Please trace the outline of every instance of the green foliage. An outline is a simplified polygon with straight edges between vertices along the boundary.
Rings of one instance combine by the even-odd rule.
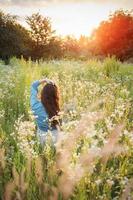
[[[104,71],[106,76],[108,77],[112,74],[115,74],[119,71],[120,67],[120,62],[117,60],[116,59],[114,56],[113,57],[109,57],[104,60],[104,66],[103,64]]]
[[[2,13],[4,12],[0,12],[0,57],[3,59],[8,61],[9,58],[14,56],[21,57],[22,54],[25,57],[29,57],[30,55],[30,44],[31,42],[30,37],[28,31],[17,22],[17,18],[18,17],[7,14]]]
[[[26,59],[30,58],[35,61],[45,60],[60,59],[64,58],[74,60],[80,60],[84,61],[89,59],[93,57],[97,57],[101,60],[108,56],[114,56],[122,61],[128,60],[132,59],[133,55],[133,41],[132,37],[133,33],[133,16],[131,11],[117,10],[113,14],[109,16],[108,20],[102,21],[97,29],[93,32],[91,36],[86,37],[81,35],[79,39],[78,39],[73,36],[60,37],[55,34],[55,30],[52,29],[51,18],[43,16],[39,13],[35,13],[30,16],[26,17],[26,21],[29,26],[29,29],[24,28],[17,20],[17,16],[6,14],[1,11],[0,14],[0,58],[6,61],[7,65],[9,62],[9,58],[15,56],[19,58],[22,56]]]
[[[32,14],[32,16],[26,18],[26,22],[27,22],[30,28],[31,40],[32,38],[33,44],[32,55],[31,55],[34,60],[38,60],[41,58],[46,59],[60,58],[62,54],[61,43],[61,42],[58,38],[54,36],[55,31],[53,30],[52,29],[50,18],[46,17],[44,17],[38,13],[34,13],[36,14]]]
[[[57,60],[37,63],[39,62],[25,61],[22,57],[21,60],[15,58],[11,59],[10,66],[6,66],[0,61],[0,73],[1,77],[0,84],[0,123],[1,127],[0,138],[0,198],[2,199],[7,191],[9,195],[12,199],[16,199],[20,196],[23,200],[32,200],[36,199],[41,200],[56,199],[87,200],[106,199],[110,200],[115,199],[120,199],[126,187],[133,176],[133,148],[132,143],[133,117],[133,95],[132,91],[133,69],[131,65],[121,63],[113,57],[106,59],[103,63],[96,60],[91,60],[84,62]],[[69,139],[67,147],[73,145],[71,150],[67,149],[68,151],[60,161],[60,154],[65,151],[63,143],[59,152],[58,145],[56,150],[48,144],[44,148],[40,146],[35,135],[34,122],[30,112],[29,97],[30,99],[30,86],[33,81],[43,77],[51,78],[56,82],[60,89],[61,99],[61,109],[64,113],[62,117],[63,124],[62,127],[62,136],[68,136]],[[119,137],[118,146],[113,146],[113,150],[118,152],[114,155],[110,153],[108,159],[106,159],[106,153],[110,152],[112,147],[112,141],[108,142],[107,140],[115,126],[124,122],[124,127]],[[101,155],[97,156],[85,163],[82,163],[82,156],[86,152],[89,159],[99,152],[107,144],[105,155]],[[68,152],[71,156],[71,160],[67,163],[63,169],[58,166],[60,163],[65,164]],[[94,123],[99,112],[104,112],[104,118]],[[86,118],[80,123],[83,114],[89,111],[90,119]],[[132,184],[128,195],[132,198]],[[67,198],[63,197],[71,190]],[[73,140],[79,134],[77,141]],[[75,166],[80,168],[75,171]],[[122,147],[123,153],[119,153]],[[76,165],[80,161],[81,166]],[[61,182],[64,176],[64,183]],[[92,104],[97,104],[91,108]],[[74,133],[75,127],[78,127]],[[81,174],[84,169],[85,173]]]

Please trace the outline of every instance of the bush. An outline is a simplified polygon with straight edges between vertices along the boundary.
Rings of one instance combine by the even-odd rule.
[[[109,77],[110,77],[111,74],[114,73],[118,72],[120,67],[120,62],[114,57],[116,56],[111,56],[113,57],[107,57],[104,61],[104,65],[103,66],[105,75]]]

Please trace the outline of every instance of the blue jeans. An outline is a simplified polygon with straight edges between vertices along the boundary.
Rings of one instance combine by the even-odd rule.
[[[43,145],[50,139],[53,144],[56,144],[58,137],[58,130],[57,129],[51,130],[53,131],[45,132],[43,131],[38,128],[37,131],[37,137],[39,141],[41,144],[42,145]]]

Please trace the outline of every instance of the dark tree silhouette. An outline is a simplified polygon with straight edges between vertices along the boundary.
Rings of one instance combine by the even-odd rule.
[[[26,58],[30,56],[30,46],[31,40],[28,31],[17,22],[17,16],[12,15],[8,14],[4,14],[1,10],[0,15],[0,57],[8,62],[9,58],[13,56],[19,57],[22,55]]]
[[[33,47],[33,56],[35,59],[39,59],[44,57],[49,57],[49,53],[48,48],[51,42],[52,41],[53,41],[55,31],[53,30],[52,29],[50,18],[46,17],[43,16],[38,13],[34,13],[36,14],[32,14],[32,16],[28,17],[26,17],[26,21],[28,24],[30,28],[30,33],[34,44]]]

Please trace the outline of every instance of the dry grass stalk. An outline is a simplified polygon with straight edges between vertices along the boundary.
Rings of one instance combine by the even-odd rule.
[[[12,169],[13,176],[13,180],[7,183],[6,187],[5,185],[4,199],[5,200],[11,200],[12,198],[12,193],[16,187],[17,186],[19,185],[19,176],[14,166]]]
[[[0,148],[0,168],[4,169],[5,167],[5,149],[4,148]],[[0,147],[2,143],[2,139],[0,139]]]
[[[90,127],[96,123],[99,119],[103,118],[103,114],[101,113],[97,113],[97,117],[95,114],[95,117],[94,117],[89,114],[82,117],[77,127],[72,133],[68,134],[68,136],[64,142],[63,147],[62,149],[62,141],[60,140],[57,145],[57,154],[59,154],[59,157],[57,161],[57,166],[58,164],[60,168],[64,168],[68,162],[69,162],[71,157],[71,153],[76,143],[77,139],[81,136],[86,134],[85,130],[90,126]],[[60,134],[62,134],[61,132]]]
[[[43,170],[43,166],[41,157],[38,156],[35,160],[35,173],[38,184],[42,184],[43,182],[43,176],[44,178]]]
[[[131,198],[131,193],[133,189],[133,178],[131,178],[128,182],[124,190],[120,199],[121,200],[129,200],[127,199],[132,200],[133,200],[133,195]]]
[[[77,128],[73,131],[65,141],[62,150],[61,147],[61,140],[59,145],[58,143],[57,146],[57,152],[59,155],[57,159],[57,168],[61,169],[63,170],[63,174],[60,179],[59,182],[59,186],[58,184],[59,191],[60,191],[64,194],[64,198],[69,198],[67,197],[71,194],[74,187],[76,183],[80,180],[84,173],[82,168],[80,166],[80,162],[74,169],[70,167],[71,165],[71,154],[74,147],[78,138],[82,135],[85,135],[86,131],[85,133],[86,128],[90,127],[96,123],[99,119],[103,118],[103,114],[101,113],[96,113],[98,114],[93,117],[93,116],[89,114],[82,117]],[[61,149],[61,151],[59,150]]]
[[[71,145],[69,146],[67,145],[64,147],[69,149],[63,149],[62,153],[61,151],[61,156],[59,159],[58,163],[58,167],[62,167],[60,168],[63,169],[63,174],[60,179],[58,187],[59,189],[63,194],[65,199],[67,199],[72,192],[76,183],[83,177],[86,172],[90,172],[89,173],[93,172],[94,162],[95,164],[95,159],[98,157],[100,157],[104,163],[108,160],[111,154],[117,154],[117,155],[123,152],[125,152],[121,146],[117,144],[119,137],[123,128],[123,125],[118,125],[120,126],[117,126],[109,137],[108,136],[107,144],[106,144],[102,147],[100,151],[96,152],[95,150],[91,149],[90,149],[88,153],[84,154],[81,154],[81,155],[77,164],[74,169],[70,167],[71,148],[72,150]],[[94,121],[98,120],[98,118]],[[84,127],[83,125],[82,129]]]
[[[83,168],[85,169],[85,171],[93,172],[93,171],[95,160],[97,157],[101,158],[101,162],[105,165],[111,155],[113,154],[113,156],[118,155],[122,153],[126,153],[126,150],[123,145],[122,147],[120,144],[117,144],[119,139],[119,137],[123,128],[123,125],[119,125],[114,129],[112,133],[108,138],[107,142],[99,151],[95,151],[95,149],[90,149],[88,153],[81,155],[81,156],[78,163],[81,163]]]
[[[58,189],[55,187],[53,187],[52,190],[52,195],[47,199],[50,200],[58,200]]]
[[[117,153],[117,150],[119,151],[119,147],[121,150],[121,146],[120,145],[116,146],[117,143],[119,139],[119,137],[124,126],[125,125],[118,125],[109,136],[107,142],[102,149],[101,154],[105,160],[109,158],[107,157],[112,153]],[[117,149],[116,148],[117,146]]]
[[[19,192],[22,199],[23,199],[25,193],[28,187],[28,183],[25,182],[25,177],[24,179],[25,175],[25,170],[22,170],[22,171],[19,176]]]
[[[24,196],[26,190],[28,186],[29,185],[25,182],[24,178],[25,174],[25,170],[23,170],[19,175],[15,168],[14,166],[12,169],[13,176],[13,180],[12,180],[6,184],[8,185],[5,186],[4,199],[5,200],[11,200],[12,198],[12,194],[16,187],[18,188],[18,191],[15,192],[16,197],[18,200],[22,200]]]

